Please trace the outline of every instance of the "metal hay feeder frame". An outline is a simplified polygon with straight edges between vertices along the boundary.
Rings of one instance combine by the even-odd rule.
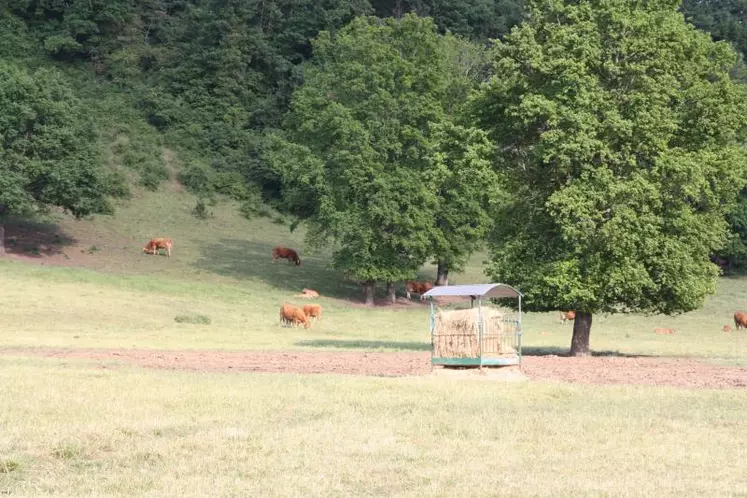
[[[430,303],[431,361],[432,365],[455,366],[497,366],[520,365],[522,356],[521,350],[522,340],[521,317],[522,293],[516,289],[506,284],[492,283],[488,284],[458,285],[434,287],[423,295]],[[471,297],[471,309],[477,300],[477,339],[478,347],[476,355],[468,356],[436,356],[436,311],[433,299],[437,297]],[[501,322],[513,331],[508,333],[501,333],[497,340],[508,342],[515,354],[507,354],[494,355],[485,352],[484,343],[487,338],[485,332],[486,328],[483,313],[483,300],[493,298],[518,298],[518,312],[515,319],[503,317]]]

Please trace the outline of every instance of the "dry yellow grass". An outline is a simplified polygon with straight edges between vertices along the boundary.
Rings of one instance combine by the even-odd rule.
[[[99,367],[80,361],[12,359],[0,357],[0,428],[0,459],[14,470],[0,473],[0,493],[15,496],[341,496],[462,496],[476,485],[487,495],[515,496],[738,496],[747,492],[747,475],[744,471],[747,395],[744,390],[704,391],[632,387],[603,387],[527,382],[464,381],[438,377],[388,379],[340,376],[252,375],[207,374]]]

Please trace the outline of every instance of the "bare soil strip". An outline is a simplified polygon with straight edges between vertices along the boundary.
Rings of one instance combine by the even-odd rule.
[[[346,374],[396,377],[401,376],[424,375],[431,373],[430,354],[426,352],[406,352],[388,353],[374,352],[244,351],[238,352],[216,351],[109,349],[9,348],[0,348],[0,356],[38,356],[52,358],[69,358],[130,363],[149,368],[211,372],[249,372],[315,374]],[[706,388],[747,388],[747,368],[715,365],[691,359],[648,357],[602,357],[574,358],[549,355],[545,356],[527,356],[523,357],[522,372],[531,379],[591,384],[622,384]]]

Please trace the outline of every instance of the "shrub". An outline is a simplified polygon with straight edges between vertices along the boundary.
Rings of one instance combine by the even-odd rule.
[[[212,213],[208,209],[204,199],[200,198],[195,206],[192,211],[192,214],[196,217],[200,219],[207,219],[212,217]]]
[[[20,463],[12,459],[5,459],[0,461],[0,474],[7,474],[16,471],[20,468]]]
[[[202,324],[210,324],[211,320],[209,316],[197,314],[193,314],[189,315],[178,315],[174,317],[174,320],[179,323]]]
[[[194,163],[188,166],[182,171],[179,174],[179,180],[185,187],[189,191],[195,194],[203,194],[207,193],[211,190],[213,173],[209,168],[202,164]]]

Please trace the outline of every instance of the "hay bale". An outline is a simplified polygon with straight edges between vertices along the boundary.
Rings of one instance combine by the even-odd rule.
[[[478,320],[479,322],[479,308],[472,308],[447,311],[439,310],[436,316],[434,336],[434,355],[438,357],[459,358],[471,358],[478,357],[480,353]],[[493,308],[486,307],[481,309],[484,326],[482,352],[483,356],[492,355],[515,354],[515,350],[510,344],[513,340],[513,331],[507,333],[503,320],[504,314]]]
[[[477,356],[479,351],[477,323],[477,309],[468,309],[466,310],[439,311],[436,316],[436,321],[434,335],[434,354],[438,357],[453,357],[460,358]]]

